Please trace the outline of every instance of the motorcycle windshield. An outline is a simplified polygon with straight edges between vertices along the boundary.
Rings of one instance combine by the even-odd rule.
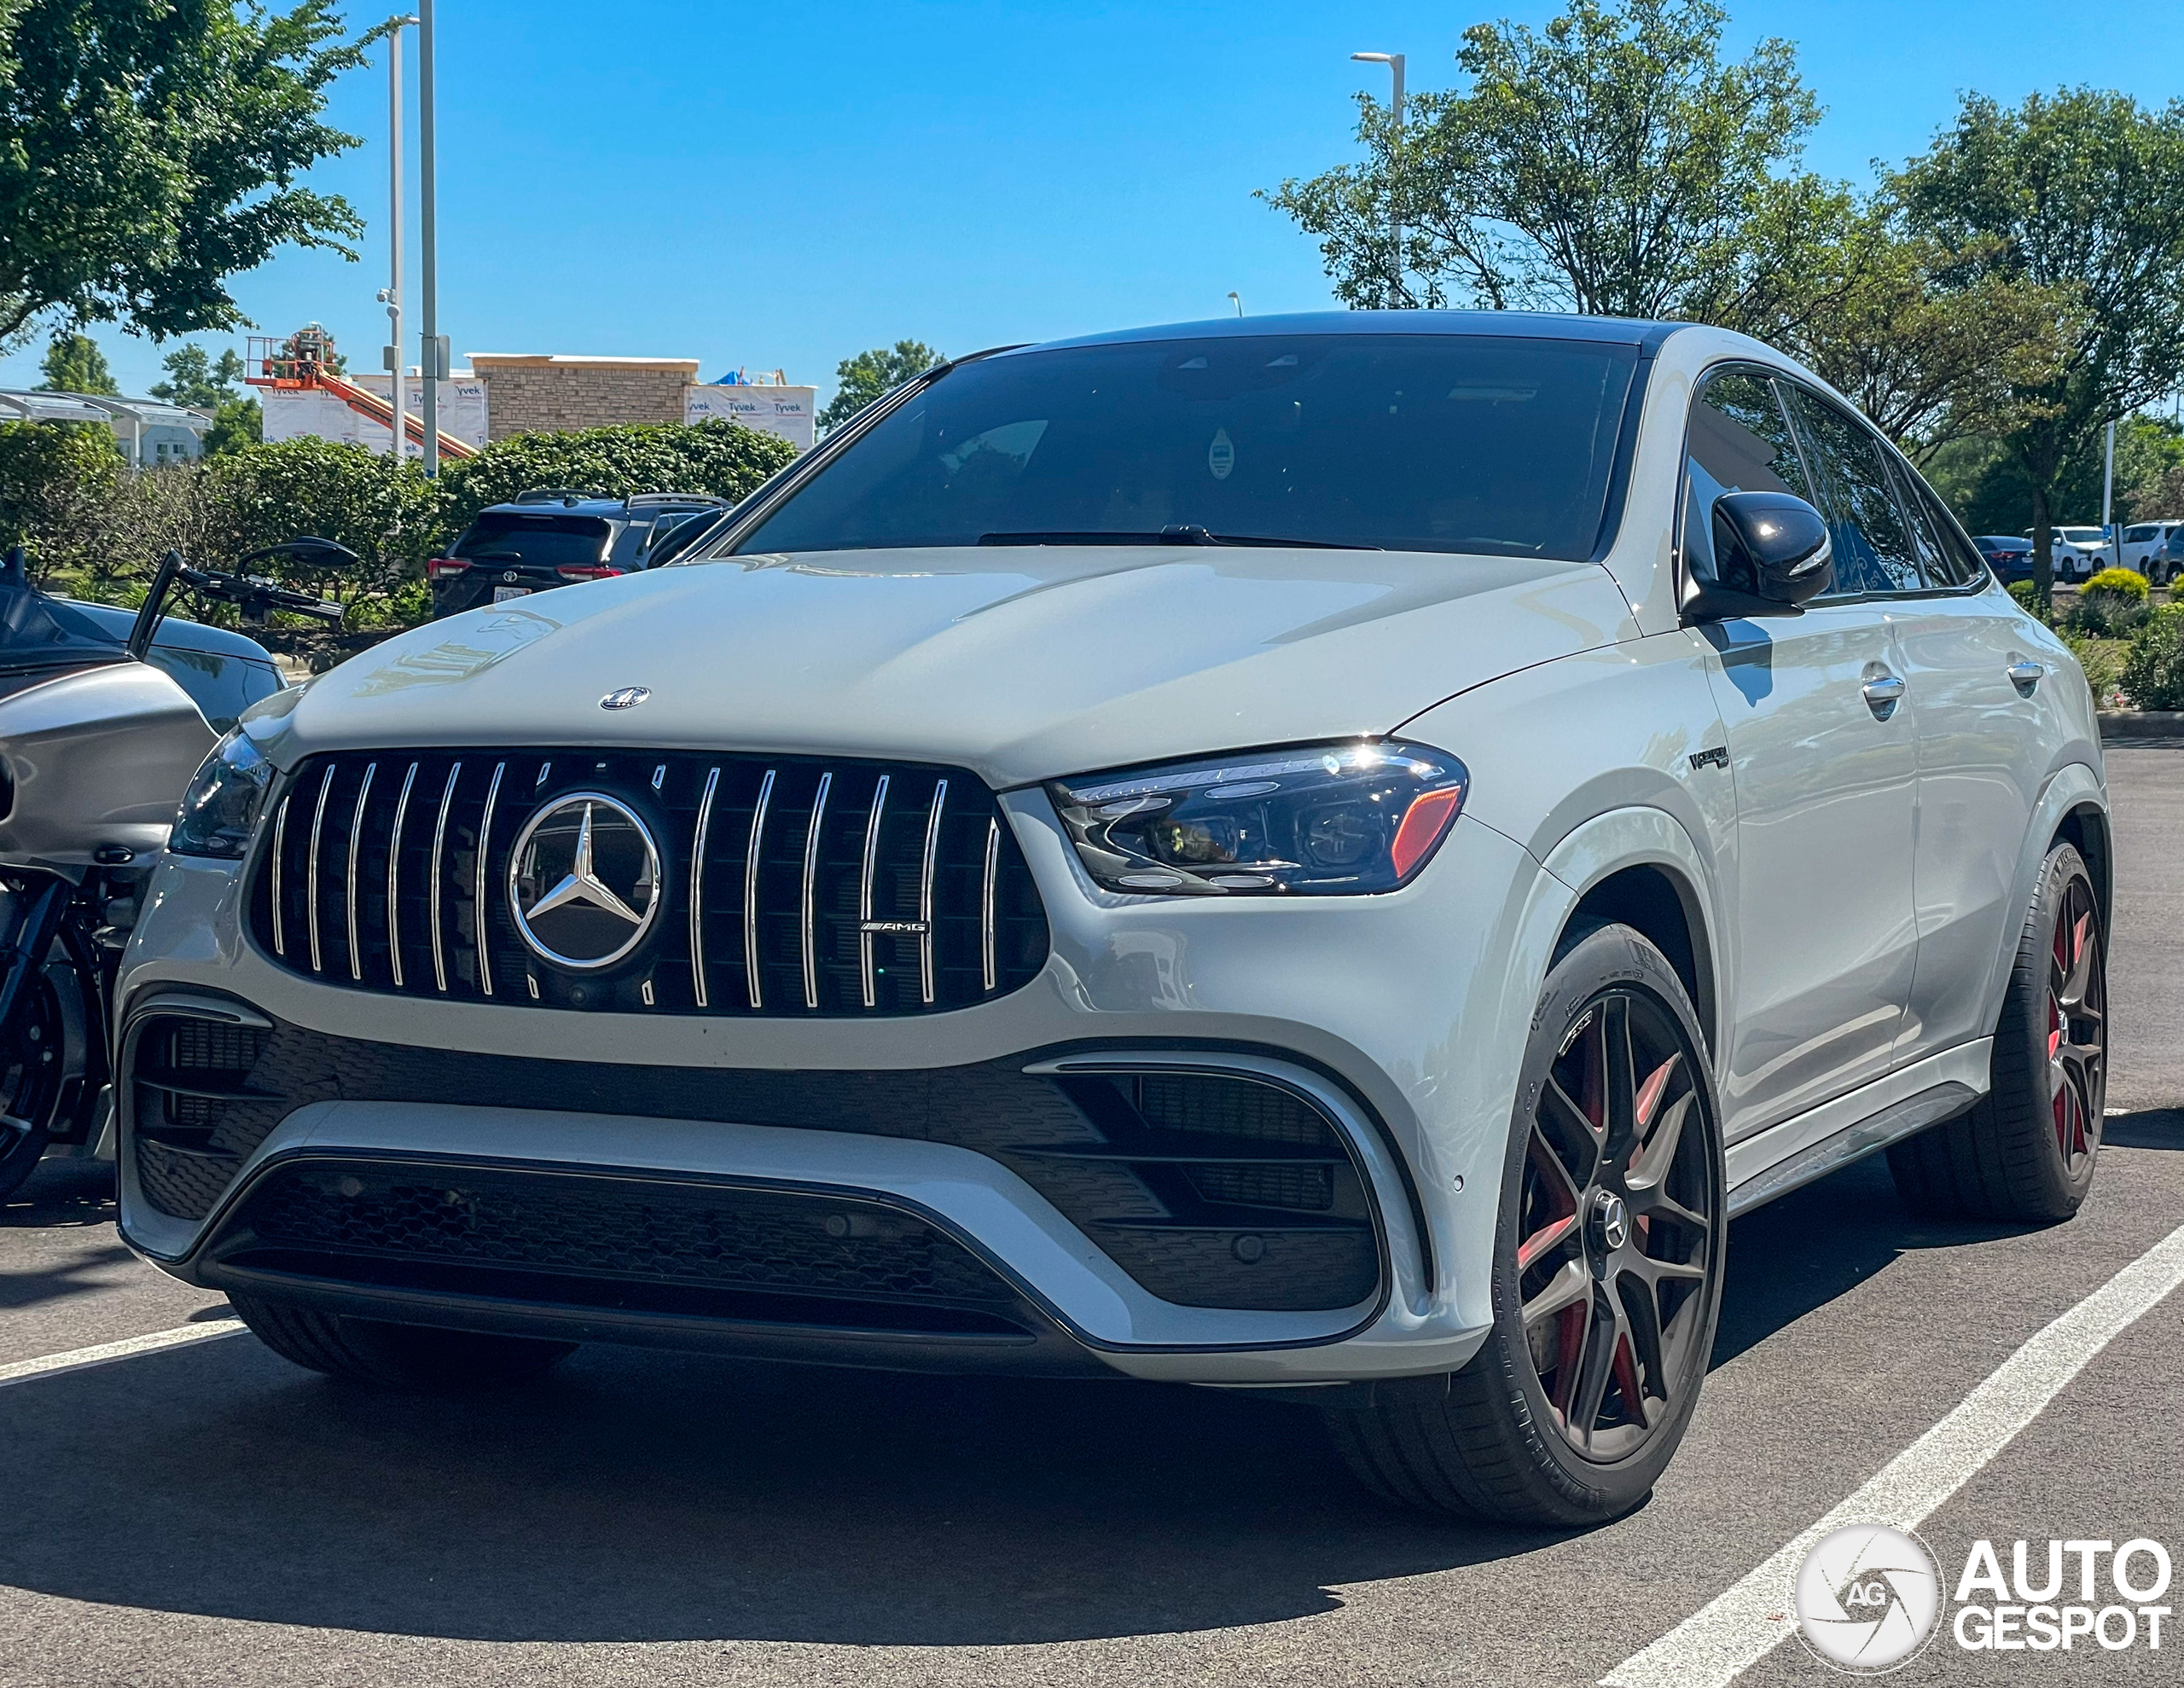
[[[101,627],[97,622],[73,606],[54,599],[26,585],[0,581],[0,672],[114,661],[126,656],[125,642]]]

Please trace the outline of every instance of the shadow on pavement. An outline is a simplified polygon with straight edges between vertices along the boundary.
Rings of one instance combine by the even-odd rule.
[[[0,1228],[36,1228],[94,1226],[113,1222],[117,1215],[114,1171],[112,1163],[73,1159],[49,1159],[42,1163],[20,1188],[0,1206]]]
[[[758,1639],[859,1644],[994,1644],[1199,1631],[1304,1617],[1341,1606],[1343,1586],[1521,1557],[1558,1541],[1388,1511],[1355,1488],[1304,1408],[1174,1386],[898,1377],[593,1348],[528,1394],[449,1399],[375,1395],[301,1373],[245,1335],[0,1390],[0,1444],[30,1455],[9,1461],[9,1513],[33,1525],[0,1533],[0,1581],[73,1599],[142,1609],[360,1631],[504,1640],[640,1641]],[[1906,1250],[1974,1244],[2008,1228],[1916,1221],[1897,1203],[1883,1163],[1873,1159],[1736,1222],[1717,1365],[1853,1287]]]
[[[2137,1149],[2184,1150],[2184,1111],[2158,1110],[2110,1116],[2104,1122],[2102,1136],[2105,1146]]]

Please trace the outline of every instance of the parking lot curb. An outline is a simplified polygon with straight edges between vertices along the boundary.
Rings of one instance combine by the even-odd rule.
[[[2100,734],[2104,741],[2143,739],[2184,739],[2184,711],[2105,711],[2097,712]]]

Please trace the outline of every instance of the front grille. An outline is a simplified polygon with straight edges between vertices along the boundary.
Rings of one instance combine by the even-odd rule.
[[[444,1164],[308,1162],[275,1169],[247,1198],[211,1250],[222,1264],[315,1278],[462,1291],[505,1299],[799,1322],[1007,1332],[1023,1329],[1005,1316],[1017,1308],[1016,1292],[969,1250],[911,1214],[856,1199],[643,1178]]]
[[[967,771],[903,764],[717,757],[688,752],[491,751],[353,752],[309,759],[283,791],[258,850],[251,886],[251,927],[258,947],[288,969],[334,985],[421,998],[640,1013],[812,1017],[911,1014],[970,1006],[1023,987],[1046,961],[1048,929],[1027,864],[990,790]],[[595,970],[554,965],[524,942],[509,902],[510,859],[526,821],[560,797],[601,792],[644,821],[661,858],[644,937],[627,956]]]
[[[1277,1082],[1203,1070],[1050,1075],[1024,1071],[1025,1058],[926,1070],[816,1071],[655,1067],[429,1049],[328,1035],[287,1023],[253,1035],[251,1066],[196,1081],[210,1111],[187,1131],[173,1122],[176,1052],[226,1029],[159,1015],[130,1036],[132,1107],[129,1130],[142,1189],[156,1208],[181,1218],[204,1218],[252,1153],[288,1113],[317,1101],[372,1100],[734,1122],[942,1142],[982,1153],[1013,1170],[1152,1295],[1184,1306],[1298,1311],[1350,1308],[1370,1297],[1380,1283],[1380,1262],[1371,1204],[1342,1130],[1314,1103]]]

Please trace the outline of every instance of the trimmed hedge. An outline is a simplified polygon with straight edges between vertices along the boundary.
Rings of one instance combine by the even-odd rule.
[[[39,583],[72,595],[125,603],[139,600],[159,557],[171,547],[201,566],[230,569],[249,550],[311,533],[355,550],[361,563],[333,573],[277,570],[292,585],[348,603],[352,629],[408,624],[430,614],[421,566],[456,537],[479,510],[537,485],[570,487],[621,496],[641,491],[692,491],[741,500],[796,456],[788,442],[723,420],[694,424],[645,425],[515,436],[446,467],[435,482],[415,465],[352,444],[308,438],[247,444],[202,461],[129,473],[107,429],[40,424],[0,424],[0,544],[26,542]]]
[[[795,450],[786,440],[724,420],[711,419],[694,424],[630,425],[557,433],[523,433],[491,444],[470,459],[446,464],[439,478],[441,537],[449,543],[481,509],[536,487],[561,487],[624,497],[639,492],[697,492],[739,501],[794,459]]]

